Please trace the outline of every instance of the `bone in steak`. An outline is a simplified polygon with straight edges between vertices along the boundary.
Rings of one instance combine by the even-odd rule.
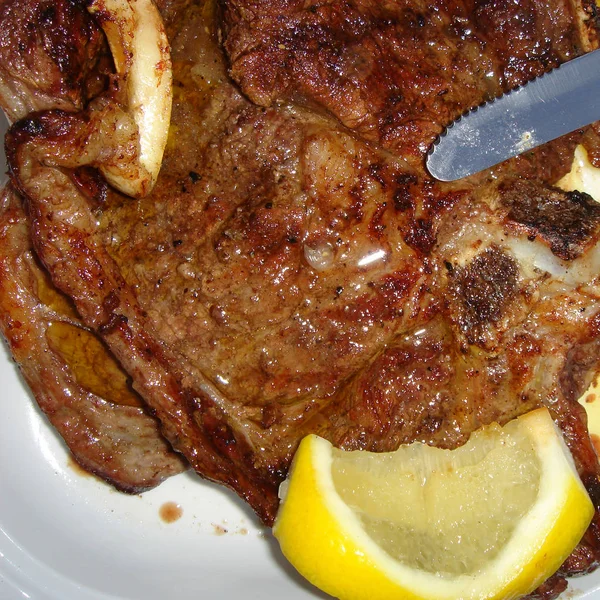
[[[5,144],[13,181],[27,198],[34,246],[55,284],[73,300],[84,322],[105,340],[161,422],[165,436],[202,476],[229,486],[249,502],[266,524],[272,522],[277,506],[277,491],[301,437],[316,432],[341,447],[385,451],[415,440],[450,448],[464,442],[475,428],[493,421],[502,422],[545,404],[561,428],[587,488],[598,507],[598,463],[578,398],[597,369],[600,316],[598,286],[600,207],[585,194],[563,192],[551,186],[569,168],[574,144],[582,141],[594,155],[599,147],[594,129],[578,133],[478,177],[451,184],[434,182],[425,174],[421,150],[450,116],[595,45],[591,5],[532,2],[421,3],[389,2],[383,17],[377,3],[221,2],[226,49],[230,52],[232,73],[251,97],[267,107],[250,102],[230,81],[217,42],[219,29],[203,6],[190,4],[183,18],[170,19],[175,96],[170,137],[158,183],[148,198],[130,199],[109,188],[100,195],[96,179],[83,176],[82,166],[95,167],[114,156],[128,138],[125,118],[111,87],[79,111],[46,111],[31,115],[12,126]],[[600,554],[597,516],[579,546],[539,595],[548,598],[564,588],[563,576],[596,568]],[[514,60],[490,20],[518,31]],[[283,59],[260,52],[279,22]],[[380,113],[394,97],[402,123]],[[269,73],[239,61],[257,47],[256,59]],[[357,83],[358,97],[334,86],[347,81]],[[268,89],[276,81],[274,98],[256,97],[255,89]],[[433,65],[449,49],[450,64]],[[330,56],[340,57],[330,70]]]

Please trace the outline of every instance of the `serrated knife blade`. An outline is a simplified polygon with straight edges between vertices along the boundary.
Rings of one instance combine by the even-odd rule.
[[[474,174],[600,119],[600,50],[596,50],[576,58],[504,95],[470,111],[452,123],[433,145],[427,158],[427,169],[434,178],[444,181],[452,181]]]

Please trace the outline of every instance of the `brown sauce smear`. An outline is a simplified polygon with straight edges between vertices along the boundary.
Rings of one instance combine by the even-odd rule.
[[[183,513],[183,510],[180,505],[176,503],[171,501],[172,502],[166,502],[160,507],[159,512],[160,517],[164,523],[172,523],[180,519]]]
[[[98,338],[93,334],[82,328],[63,322],[52,322],[45,332],[49,347],[61,357],[69,367],[78,385],[112,403],[126,406],[143,407],[142,402],[138,395],[129,387],[128,378],[117,362]]]

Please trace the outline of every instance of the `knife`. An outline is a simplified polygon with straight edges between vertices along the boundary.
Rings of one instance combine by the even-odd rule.
[[[434,178],[444,181],[456,180],[483,170],[600,119],[600,50],[596,50],[563,64],[557,68],[511,91],[468,112],[448,126],[432,146],[427,158],[427,169]]]

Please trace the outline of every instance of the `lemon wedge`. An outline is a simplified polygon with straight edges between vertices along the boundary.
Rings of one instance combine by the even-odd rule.
[[[464,446],[451,451],[414,443],[390,453],[346,452],[335,448],[327,441],[315,435],[306,436],[300,444],[287,479],[280,488],[281,503],[273,531],[285,556],[303,576],[325,592],[341,599],[428,599],[432,600],[514,598],[531,592],[556,571],[582,537],[595,510],[575,470],[573,460],[547,410],[543,407],[501,426],[494,424],[476,431]]]

